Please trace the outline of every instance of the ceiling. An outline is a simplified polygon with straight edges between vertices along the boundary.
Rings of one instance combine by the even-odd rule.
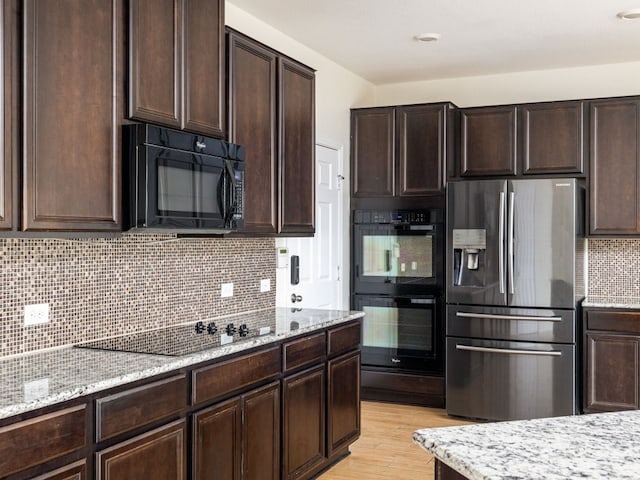
[[[619,12],[640,7],[640,0],[305,0],[230,0],[238,7],[364,78],[377,85],[400,82],[603,64],[640,61],[640,20],[621,20],[615,15]],[[427,32],[435,32],[441,35],[440,41],[426,43],[415,41],[414,36]]]

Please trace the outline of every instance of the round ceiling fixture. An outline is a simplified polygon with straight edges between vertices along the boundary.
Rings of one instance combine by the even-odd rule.
[[[437,33],[430,32],[428,33],[424,33],[414,36],[415,40],[422,42],[434,42],[439,40],[441,34]]]
[[[634,8],[636,9],[631,9],[626,11],[620,12],[617,15],[618,19],[625,20],[640,19],[640,8]]]

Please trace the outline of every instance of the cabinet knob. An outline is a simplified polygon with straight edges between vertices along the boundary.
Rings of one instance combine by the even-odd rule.
[[[301,302],[303,299],[304,298],[300,295],[296,295],[295,293],[291,295],[291,301],[292,303]]]

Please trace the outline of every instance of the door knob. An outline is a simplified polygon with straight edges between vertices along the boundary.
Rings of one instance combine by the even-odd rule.
[[[291,295],[291,301],[292,303],[301,302],[303,298],[302,297],[301,295],[296,295],[295,293]]]

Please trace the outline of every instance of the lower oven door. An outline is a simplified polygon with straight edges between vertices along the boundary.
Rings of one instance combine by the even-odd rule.
[[[447,337],[446,390],[446,400],[447,412],[451,415],[490,420],[515,420],[576,414],[576,359],[575,344],[563,344],[497,341],[452,337]]]
[[[366,313],[362,326],[362,365],[423,372],[428,371],[441,373],[443,369],[442,354],[437,339],[439,335],[443,336],[438,323],[438,298],[431,296],[391,296],[355,295],[355,308]]]

